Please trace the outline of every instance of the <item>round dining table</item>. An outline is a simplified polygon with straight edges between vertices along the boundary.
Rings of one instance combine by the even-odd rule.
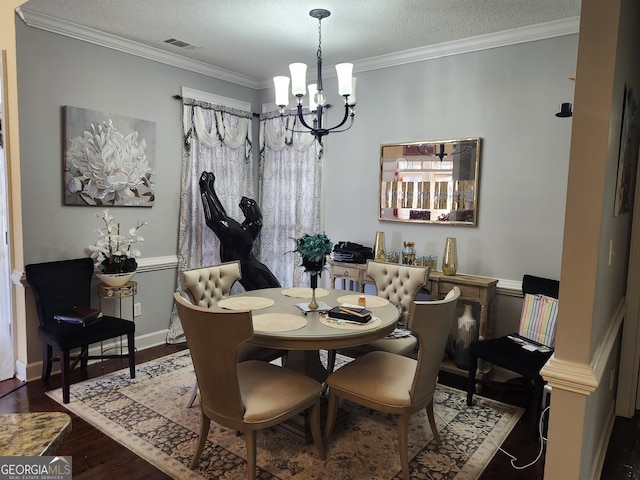
[[[399,314],[397,306],[380,297],[365,294],[366,308],[371,311],[372,318],[367,324],[356,324],[331,319],[321,311],[303,311],[310,301],[311,288],[270,288],[243,292],[227,298],[226,304],[234,309],[248,309],[252,311],[254,323],[254,337],[250,342],[258,346],[289,350],[285,367],[295,369],[323,383],[328,374],[320,359],[319,351],[325,349],[334,349],[364,344],[388,335],[395,329]],[[358,297],[363,295],[352,291],[318,288],[316,292],[317,301],[321,306],[357,305]],[[221,300],[217,306],[225,308],[225,301]]]

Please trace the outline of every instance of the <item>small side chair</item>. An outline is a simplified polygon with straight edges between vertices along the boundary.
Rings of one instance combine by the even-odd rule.
[[[70,403],[70,372],[80,362],[82,368],[86,368],[89,359],[127,358],[129,362],[130,377],[135,379],[135,322],[115,317],[103,315],[99,321],[85,326],[81,326],[65,323],[58,323],[54,318],[55,314],[76,307],[90,307],[92,277],[94,272],[93,260],[89,257],[83,258],[25,265],[27,283],[32,291],[39,319],[38,335],[42,342],[42,380],[46,381],[50,377],[53,361],[60,361],[63,397],[63,403]],[[89,346],[103,341],[127,335],[127,354],[111,354],[89,355]],[[59,358],[53,355],[54,350],[60,353]],[[71,354],[79,349],[78,354]]]
[[[408,429],[410,415],[425,408],[436,443],[441,444],[434,417],[433,400],[440,367],[443,359],[451,325],[455,318],[456,307],[460,294],[459,287],[454,287],[442,301],[414,301],[409,320],[409,328],[417,335],[418,347],[416,359],[384,351],[373,351],[356,359],[337,370],[328,377],[326,382],[329,388],[329,396],[325,440],[329,438],[334,426],[340,400],[344,399],[381,412],[398,416],[398,450],[402,471],[402,478],[406,480],[410,478],[408,459]]]
[[[429,272],[429,267],[416,267],[369,260],[367,264],[367,275],[374,280],[378,296],[385,298],[400,308],[400,325],[406,326],[411,313],[412,304],[418,293],[428,280]],[[417,340],[413,334],[405,337],[397,338],[386,337],[363,345],[335,350],[328,350],[328,364],[327,369],[330,374],[335,367],[336,352],[351,358],[356,358],[372,351],[385,351],[401,355],[410,356],[416,352]]]
[[[537,435],[538,421],[540,415],[545,381],[539,373],[553,353],[557,308],[557,300],[559,292],[559,281],[530,275],[523,275],[522,288],[524,299],[518,333],[531,341],[551,347],[541,350],[530,351],[525,349],[511,338],[515,335],[477,341],[471,343],[469,347],[469,372],[467,392],[467,404],[471,407],[476,386],[476,374],[479,359],[520,375],[523,379],[524,388],[530,400],[530,409],[532,426]],[[492,385],[498,383],[491,380]],[[482,383],[488,383],[483,379]]]
[[[233,261],[220,264],[186,270],[182,273],[183,284],[192,304],[205,308],[215,308],[219,300],[229,296],[233,285],[242,278],[240,261]],[[283,350],[261,347],[244,342],[240,347],[238,355],[239,361],[252,360],[260,360],[268,362],[281,358],[284,365],[286,361],[287,352]],[[197,395],[198,385],[196,381],[189,400],[187,406],[191,408]]]
[[[246,440],[247,456],[247,479],[252,480],[256,478],[256,459],[257,431],[276,425],[293,416],[308,410],[312,434],[320,459],[325,460],[326,456],[320,425],[320,396],[322,384],[300,373],[265,362],[253,360],[238,362],[238,350],[243,343],[254,337],[251,311],[230,311],[214,310],[193,306],[176,291],[174,295],[180,320],[186,336],[201,394],[201,426],[198,444],[190,468],[196,468],[206,443],[211,420],[225,427],[243,432]]]

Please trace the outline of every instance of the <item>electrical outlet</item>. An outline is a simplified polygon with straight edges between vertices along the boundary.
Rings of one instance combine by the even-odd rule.
[[[141,303],[135,303],[134,306],[134,316],[140,316],[141,314]]]

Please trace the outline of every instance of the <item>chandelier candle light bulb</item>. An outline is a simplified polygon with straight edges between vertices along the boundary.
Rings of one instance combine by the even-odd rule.
[[[353,70],[353,63],[340,63],[335,66],[338,79],[338,94],[343,97],[345,106],[344,116],[338,124],[332,127],[326,127],[323,123],[323,110],[328,108],[326,95],[323,90],[322,67],[322,54],[321,45],[322,41],[321,28],[321,20],[330,16],[330,11],[323,9],[314,9],[309,12],[310,16],[318,20],[317,80],[317,84],[310,84],[308,88],[309,102],[309,109],[313,114],[313,126],[309,125],[304,118],[303,109],[303,98],[307,90],[306,83],[307,64],[297,62],[289,65],[291,77],[291,92],[297,99],[297,120],[306,130],[293,130],[297,132],[309,131],[322,145],[322,137],[332,132],[341,132],[349,129],[353,124],[355,113],[356,98],[355,93],[356,79],[352,76]],[[289,82],[284,80],[285,77],[275,76],[274,81],[276,103],[282,116],[285,112],[285,107],[289,104],[288,88]],[[350,117],[351,121],[347,127],[340,129]]]

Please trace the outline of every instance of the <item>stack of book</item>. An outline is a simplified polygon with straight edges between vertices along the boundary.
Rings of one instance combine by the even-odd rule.
[[[337,306],[328,311],[328,315],[330,318],[352,322],[361,323],[366,323],[370,321],[372,317],[371,313],[372,312],[364,308],[341,306]]]

